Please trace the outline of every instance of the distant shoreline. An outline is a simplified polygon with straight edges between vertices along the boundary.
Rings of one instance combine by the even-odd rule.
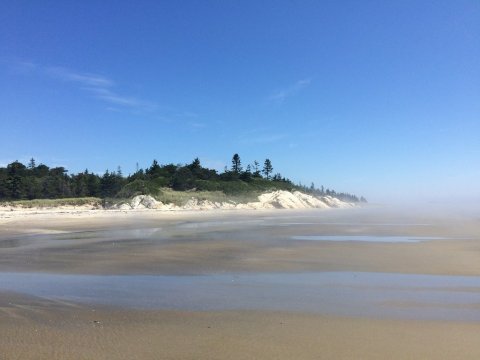
[[[104,207],[97,201],[87,202],[76,205],[69,205],[68,203],[54,202],[49,206],[43,206],[39,203],[32,202],[33,207],[23,202],[18,205],[14,203],[5,203],[0,206],[0,219],[8,219],[36,215],[62,215],[83,216],[134,212],[138,213],[177,212],[185,212],[239,210],[283,210],[287,209],[294,210],[344,208],[351,208],[357,205],[345,202],[329,196],[319,198],[299,192],[275,191],[268,193],[261,194],[256,202],[238,203],[231,201],[217,202],[209,200],[200,200],[193,196],[182,206],[171,204],[164,204],[147,195],[139,195],[129,200],[122,201],[109,207]]]

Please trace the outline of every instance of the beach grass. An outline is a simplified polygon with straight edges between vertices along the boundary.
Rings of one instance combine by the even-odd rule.
[[[94,197],[83,197],[81,198],[72,198],[50,199],[44,199],[22,200],[1,202],[0,205],[5,206],[9,206],[27,208],[52,208],[62,206],[76,206],[91,205],[99,208],[102,204],[102,199]]]
[[[243,193],[236,195],[227,195],[221,191],[177,191],[167,188],[162,188],[155,197],[159,201],[165,204],[173,204],[179,206],[184,206],[190,199],[194,198],[200,201],[208,201],[222,203],[227,202],[234,203],[244,203],[258,201],[258,197],[262,192],[253,192]]]

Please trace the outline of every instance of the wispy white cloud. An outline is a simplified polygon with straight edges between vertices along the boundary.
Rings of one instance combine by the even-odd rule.
[[[105,104],[105,111],[112,112],[123,112],[127,111],[132,114],[139,115],[144,115],[149,112],[154,118],[166,123],[175,123],[180,122],[186,124],[191,129],[198,129],[206,127],[208,125],[200,120],[200,115],[187,109],[183,109],[173,108],[167,105],[157,103],[124,93],[113,79],[98,73],[78,71],[67,67],[52,66],[48,66],[33,62],[14,58],[0,57],[0,65],[5,65],[17,75],[25,75],[29,74],[49,77],[55,81],[62,82],[77,89],[82,91],[87,95]]]
[[[276,91],[271,94],[268,99],[275,102],[282,103],[289,97],[296,95],[299,92],[303,89],[310,85],[312,80],[307,78],[308,79],[303,79],[298,81],[292,85],[290,86]]]
[[[8,65],[9,69],[14,72],[18,74],[23,74],[31,72],[36,70],[37,69],[37,65],[35,63],[27,61],[21,61],[17,60],[17,61],[2,57],[1,59],[0,57],[0,63],[2,63]]]
[[[96,98],[110,103],[116,105],[133,108],[145,110],[153,110],[157,107],[154,103],[145,101],[134,97],[120,95],[108,88],[100,87],[85,87],[81,89],[83,89],[90,92]]]
[[[115,85],[114,81],[104,76],[96,74],[76,72],[68,69],[56,67],[46,67],[45,72],[49,75],[60,80],[74,83],[80,86],[81,89],[88,92],[98,99],[117,106],[126,107],[137,110],[153,111],[157,106],[154,103],[130,96],[121,95],[114,90]]]
[[[120,111],[126,108],[137,111],[151,111],[155,110],[157,106],[155,103],[135,97],[120,94],[116,89],[118,87],[113,80],[103,75],[87,72],[82,72],[63,67],[41,65],[33,62],[7,59],[1,61],[8,64],[13,69],[18,72],[25,73],[37,73],[51,78],[56,80],[72,84],[78,88],[91,94],[94,98],[116,106],[114,111]],[[111,111],[113,107],[107,107],[107,111]]]
[[[90,86],[102,88],[109,87],[114,85],[113,81],[103,76],[95,74],[90,73],[86,73],[76,72],[65,68],[59,67],[45,67],[44,70],[47,74],[53,77],[63,81],[73,82],[82,85],[86,86]]]

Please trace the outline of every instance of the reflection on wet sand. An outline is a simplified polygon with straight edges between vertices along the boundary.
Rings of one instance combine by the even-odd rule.
[[[480,223],[475,215],[451,217],[440,214],[398,212],[373,209],[354,209],[338,211],[299,211],[162,214],[154,213],[104,215],[99,217],[40,216],[2,221],[0,235],[0,346],[7,358],[44,359],[109,358],[157,358],[160,353],[166,358],[224,359],[227,352],[232,359],[257,358],[340,358],[478,358],[480,351],[476,335],[480,329]]]
[[[480,277],[351,272],[320,272],[316,273],[265,273],[243,274],[218,274],[187,276],[159,275],[67,275],[32,273],[0,273],[0,291],[10,291],[27,294],[49,299],[118,306],[137,309],[161,309],[199,311],[256,310],[306,312],[342,316],[386,318],[470,321],[480,321]]]

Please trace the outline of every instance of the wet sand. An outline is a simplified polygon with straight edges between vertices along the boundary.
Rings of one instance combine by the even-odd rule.
[[[0,220],[0,271],[19,271],[94,274],[192,274],[217,272],[334,271],[358,271],[453,275],[480,275],[480,219],[474,216],[457,218],[362,209],[320,211],[290,211],[286,210],[242,212],[238,211],[169,213],[160,212],[120,213],[103,213],[96,217],[61,214],[30,216]],[[335,235],[440,237],[444,240],[410,243],[383,243],[359,241],[300,241],[292,238],[300,236]]]
[[[479,335],[480,323],[387,320],[333,317],[300,313],[256,311],[201,312],[159,311],[140,311],[86,306],[54,302],[4,293],[0,298],[0,359],[224,359],[478,359],[480,355]]]
[[[46,272],[64,274],[184,274],[335,271],[388,272],[400,273],[480,276],[480,220],[478,216],[449,216],[427,213],[408,213],[358,209],[354,210],[301,212],[297,211],[197,213],[121,213],[97,215],[45,214],[0,219],[0,272]],[[416,320],[365,317],[344,317],[298,311],[233,310],[223,311],[143,310],[76,303],[0,291],[0,359],[328,359],[477,359],[480,355],[480,322]],[[411,243],[342,242],[293,240],[294,236],[321,236],[325,235],[442,237],[446,239]]]

